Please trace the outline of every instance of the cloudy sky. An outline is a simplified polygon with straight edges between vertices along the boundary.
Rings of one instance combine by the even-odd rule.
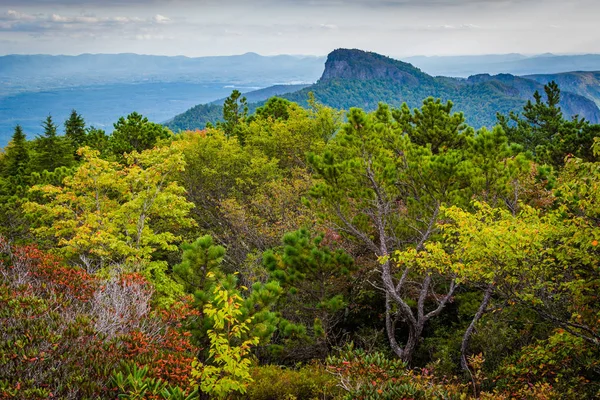
[[[305,54],[324,55],[333,49],[341,47],[360,48],[393,56],[522,53],[600,53],[600,31],[597,27],[597,19],[600,14],[600,1],[596,0],[46,0],[0,0],[0,54],[27,53],[69,54],[130,52],[152,54],[197,56],[239,54],[251,51],[266,55],[281,54]]]

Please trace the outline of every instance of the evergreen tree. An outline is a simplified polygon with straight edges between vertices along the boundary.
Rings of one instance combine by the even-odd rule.
[[[224,122],[219,125],[228,137],[237,136],[243,144],[244,135],[243,132],[242,125],[246,120],[248,113],[248,108],[246,98],[241,96],[241,92],[237,90],[233,90],[231,95],[225,100],[223,107],[223,118]]]
[[[570,120],[566,120],[559,105],[560,99],[560,89],[554,81],[544,86],[546,101],[538,91],[534,93],[534,101],[528,101],[524,107],[522,115],[511,113],[507,116],[498,115],[499,122],[507,134],[509,141],[522,145],[525,150],[531,152],[538,162],[550,164],[555,167],[560,167],[564,164],[564,160],[567,155],[572,155],[588,161],[594,159],[591,149],[594,137],[598,135],[600,128],[596,125],[591,125],[583,119],[576,116]]]
[[[92,126],[93,127],[88,128],[86,134],[86,145],[91,148],[99,151],[103,155],[110,150],[109,145],[109,137],[104,130],[96,128]]]
[[[150,122],[147,118],[134,111],[125,118],[121,117],[114,125],[114,130],[110,140],[110,146],[113,153],[118,157],[122,157],[124,153],[129,153],[133,151],[141,152],[144,150],[154,147],[158,140],[168,138],[171,134],[169,130],[160,124]]]
[[[11,141],[6,149],[5,156],[4,154],[3,176],[8,177],[22,174],[28,165],[29,159],[29,153],[28,153],[26,136],[21,126],[17,125],[15,128]]]
[[[43,121],[44,134],[38,137],[34,143],[35,153],[32,168],[33,171],[41,172],[45,170],[50,171],[62,166],[69,167],[74,164],[74,158],[72,146],[70,142],[67,138],[58,136],[57,131],[57,127],[50,115]]]
[[[86,145],[86,137],[85,122],[82,116],[75,111],[77,110],[72,110],[70,117],[66,120],[64,124],[65,130],[65,135],[72,143],[76,150],[77,149]]]
[[[173,272],[183,285],[186,292],[193,294],[196,308],[203,309],[215,299],[215,288],[221,287],[241,296],[242,287],[238,284],[237,274],[225,274],[221,267],[225,254],[225,248],[214,244],[212,237],[208,235],[198,238],[195,242],[183,245],[182,263],[173,267]],[[278,282],[272,281],[264,284],[257,282],[251,287],[240,306],[241,314],[244,320],[251,318],[252,322],[248,334],[259,338],[267,342],[276,330],[279,319],[271,309],[282,294],[282,290]],[[191,321],[190,328],[197,342],[201,344],[206,344],[207,334],[214,325],[214,318],[206,317],[198,321]]]

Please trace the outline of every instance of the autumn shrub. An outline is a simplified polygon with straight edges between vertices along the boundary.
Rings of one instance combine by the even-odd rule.
[[[512,393],[521,391],[525,388],[544,385],[550,386],[556,398],[567,399],[600,398],[600,374],[598,370],[600,363],[600,354],[597,349],[589,345],[582,339],[563,330],[559,330],[546,340],[524,347],[507,359],[496,372],[497,388]]]
[[[464,400],[468,399],[503,400],[513,399],[526,400],[549,400],[561,398],[549,383],[543,382],[532,383],[513,388],[499,387],[491,391],[481,391],[482,383],[488,379],[483,373],[482,368],[484,360],[481,355],[469,357],[469,364],[472,371],[471,382],[462,380],[457,377],[441,378],[436,375],[436,371],[425,368],[419,369],[410,369],[400,359],[390,359],[381,353],[366,353],[350,346],[336,355],[328,358],[328,371],[335,376],[339,386],[345,391],[344,400],[389,400],[404,399],[419,400],[442,399],[447,400],[456,399]]]
[[[66,266],[58,259],[43,252],[32,246],[13,246],[0,238],[0,366],[0,399],[33,399],[54,397],[63,399],[114,398],[113,387],[109,384],[110,376],[124,359],[148,368],[150,376],[174,385],[187,382],[192,360],[197,351],[181,328],[185,318],[194,318],[195,312],[180,306],[168,311],[151,310],[149,304],[130,304],[137,301],[148,301],[147,297],[131,296],[126,293],[140,294],[149,289],[147,283],[140,276],[128,275],[105,281],[80,269]],[[103,329],[122,316],[113,314],[127,311],[122,328],[110,330]],[[104,291],[108,284],[115,296],[124,295],[124,298],[107,299]],[[128,304],[123,309],[115,308],[115,304]]]
[[[298,369],[287,368],[274,365],[256,366],[252,368],[251,373],[253,381],[248,387],[248,390],[244,398],[251,400],[305,399],[308,400],[317,399],[324,400],[337,398],[341,393],[334,376],[326,371],[325,367],[317,363],[304,366]]]

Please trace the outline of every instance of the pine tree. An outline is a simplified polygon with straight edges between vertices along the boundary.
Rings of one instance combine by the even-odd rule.
[[[65,135],[72,143],[75,149],[77,149],[86,145],[86,137],[85,122],[82,116],[75,111],[77,110],[72,110],[70,117],[66,120],[64,124],[65,130]]]
[[[6,149],[4,160],[3,176],[8,177],[22,174],[27,167],[29,160],[29,153],[28,153],[26,136],[19,124],[15,128],[11,141]]]
[[[556,82],[551,82],[544,87],[546,101],[537,90],[533,95],[534,101],[528,101],[523,108],[522,115],[511,113],[507,116],[497,115],[500,124],[507,134],[509,141],[522,145],[524,149],[534,155],[536,161],[558,167],[562,167],[565,157],[570,155],[590,161],[594,158],[591,149],[594,137],[598,134],[599,128],[585,120],[576,116],[569,120],[565,119],[559,104],[560,100],[560,90]]]
[[[225,100],[223,107],[223,123],[217,125],[222,128],[228,137],[237,136],[243,144],[244,135],[243,132],[242,125],[246,120],[248,113],[248,108],[246,98],[241,96],[241,92],[237,90],[233,90],[231,95]]]
[[[32,170],[39,172],[46,170],[51,171],[61,166],[69,167],[74,164],[74,157],[72,145],[67,138],[58,136],[57,132],[58,128],[50,115],[44,121],[42,125],[44,129],[44,134],[35,139],[34,147],[36,151],[32,165]]]
[[[170,137],[170,131],[162,125],[156,123],[150,122],[147,118],[134,111],[125,118],[121,117],[114,125],[114,130],[110,140],[110,146],[113,153],[118,157],[122,157],[124,153],[129,153],[133,151],[141,152],[154,147],[158,140]]]

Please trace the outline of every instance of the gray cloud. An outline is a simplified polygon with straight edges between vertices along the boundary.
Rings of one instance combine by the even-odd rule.
[[[599,52],[600,33],[596,27],[596,17],[600,12],[600,2],[592,0],[432,0],[95,0],[0,0],[0,39],[3,53],[31,53],[132,52],[191,56],[223,54],[236,54],[253,51],[265,54],[325,54],[337,47],[357,47],[397,56],[424,54],[472,54],[512,52],[534,53],[551,52]]]

